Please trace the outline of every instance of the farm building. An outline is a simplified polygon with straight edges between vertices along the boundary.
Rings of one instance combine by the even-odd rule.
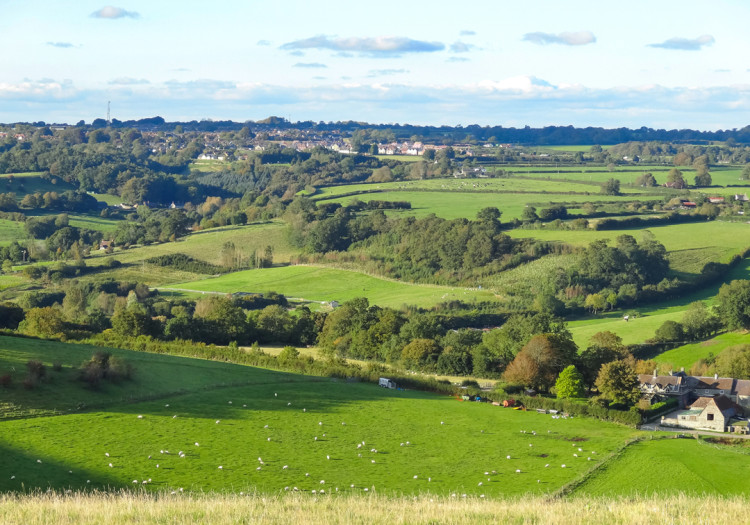
[[[721,395],[726,396],[730,401],[750,410],[750,380],[740,380],[732,378],[722,378],[717,375],[710,377],[702,377],[688,376],[683,371],[668,375],[646,374],[640,374],[638,378],[642,397],[652,403],[664,401],[670,398],[677,398],[680,408],[684,408],[699,398],[711,398]]]
[[[725,432],[730,423],[730,419],[742,413],[742,408],[732,401],[725,395],[719,395],[715,397],[701,397],[691,405],[688,409],[678,413],[675,417],[670,418],[662,417],[661,425],[681,428],[707,430],[719,432]]]

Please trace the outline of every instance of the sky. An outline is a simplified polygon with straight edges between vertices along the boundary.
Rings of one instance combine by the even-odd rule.
[[[258,120],[274,115],[294,121],[354,121],[427,125],[538,126],[556,125],[711,130],[741,128],[750,123],[750,41],[748,0],[637,0],[623,1],[543,0],[380,1],[224,0],[205,1],[119,0],[114,4],[85,0],[0,0],[0,31],[5,45],[0,63],[0,122],[37,121],[72,123],[106,117],[109,100],[112,118],[123,120],[160,116],[168,120]]]

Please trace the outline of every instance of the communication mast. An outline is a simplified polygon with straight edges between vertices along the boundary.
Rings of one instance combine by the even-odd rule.
[[[110,101],[108,101],[107,112],[107,124],[110,125],[111,125],[110,112]]]

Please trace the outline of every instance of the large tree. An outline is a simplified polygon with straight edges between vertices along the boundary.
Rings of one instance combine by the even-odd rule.
[[[640,397],[640,393],[638,379],[634,368],[627,360],[617,360],[602,366],[596,381],[596,386],[600,393],[604,398],[616,403],[631,405],[635,403]]]
[[[577,348],[571,339],[560,335],[547,333],[534,336],[529,340],[506,370],[504,376],[507,381],[532,387],[538,390],[547,391],[554,385],[557,377],[562,370],[573,362],[577,353]]]
[[[585,390],[583,377],[574,365],[568,365],[560,374],[555,384],[556,396],[559,398],[577,398],[584,397],[585,393]]]
[[[722,285],[717,296],[716,305],[716,310],[727,328],[731,330],[750,328],[750,280],[735,280],[730,283]]]

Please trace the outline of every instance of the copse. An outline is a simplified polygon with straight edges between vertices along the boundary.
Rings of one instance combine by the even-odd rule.
[[[722,285],[716,299],[716,310],[724,324],[729,330],[746,329],[750,328],[750,280],[735,280],[727,284]]]

